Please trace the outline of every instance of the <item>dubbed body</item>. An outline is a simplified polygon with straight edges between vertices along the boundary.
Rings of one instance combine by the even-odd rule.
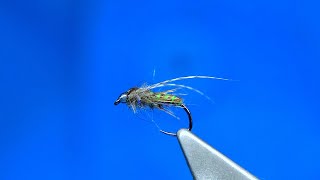
[[[210,100],[210,98],[206,96],[200,91],[192,87],[181,84],[176,84],[171,82],[178,81],[188,79],[192,79],[197,78],[206,79],[229,80],[226,79],[208,76],[187,76],[185,77],[181,77],[160,82],[155,84],[149,85],[144,85],[140,87],[134,87],[123,93],[122,93],[114,103],[114,105],[118,105],[120,103],[124,103],[136,113],[138,109],[148,108],[153,109],[158,109],[165,112],[170,115],[177,118],[169,109],[169,107],[179,107],[184,109],[188,116],[189,120],[189,126],[188,130],[191,131],[192,127],[192,119],[191,114],[189,110],[184,103],[183,99],[172,93],[174,93],[180,89],[186,89],[191,90],[200,94],[204,96]],[[161,88],[162,87],[174,87],[174,89],[170,89],[165,91],[159,92],[154,92],[153,89]],[[161,132],[168,135],[176,136],[176,133],[167,132],[160,129]]]
[[[163,106],[180,106],[183,104],[183,100],[179,97],[168,93],[173,91],[175,90],[170,90],[163,92],[154,92],[150,90],[147,90],[143,88],[138,88],[134,87],[125,92],[121,94],[114,104],[116,105],[120,103],[126,103],[135,113],[137,108],[144,108],[148,107],[153,109],[154,108],[158,108],[164,111]]]

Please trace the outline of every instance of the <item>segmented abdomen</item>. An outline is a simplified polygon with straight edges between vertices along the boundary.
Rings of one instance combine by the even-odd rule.
[[[176,96],[168,94],[162,93],[154,93],[153,96],[154,103],[155,102],[166,104],[167,102],[167,104],[176,105],[181,105],[183,103],[182,99]]]

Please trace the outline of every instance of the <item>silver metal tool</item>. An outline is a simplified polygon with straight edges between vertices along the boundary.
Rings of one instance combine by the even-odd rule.
[[[177,136],[179,142],[182,150],[187,161],[189,167],[194,179],[199,180],[257,180],[257,178],[244,169],[222,154],[202,140],[186,129],[182,129],[178,131]]]

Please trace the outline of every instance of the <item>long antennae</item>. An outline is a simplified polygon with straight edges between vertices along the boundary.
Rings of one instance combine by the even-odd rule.
[[[186,77],[181,77],[168,80],[157,83],[150,86],[149,87],[150,89],[154,89],[152,88],[157,87],[162,84],[166,84],[172,82],[181,80],[190,79],[198,78],[203,79],[209,79],[224,80],[230,80],[232,79],[218,78],[220,77],[206,76],[184,76]]]

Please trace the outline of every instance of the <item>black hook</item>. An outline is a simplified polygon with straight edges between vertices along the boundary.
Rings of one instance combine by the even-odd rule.
[[[184,109],[188,116],[189,121],[189,125],[188,129],[190,132],[193,126],[191,113],[187,107],[183,104],[179,105]],[[177,136],[177,134],[175,133],[165,131],[160,129],[160,133],[161,132],[167,135],[173,136]]]

